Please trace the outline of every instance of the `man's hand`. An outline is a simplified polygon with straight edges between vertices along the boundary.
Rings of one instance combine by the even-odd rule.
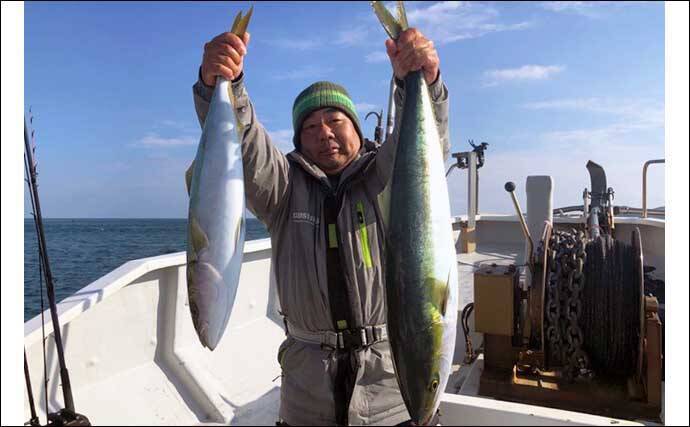
[[[219,35],[209,42],[204,45],[204,53],[201,68],[201,76],[204,84],[211,87],[215,86],[216,80],[216,76],[222,76],[231,81],[240,75],[243,69],[243,59],[247,52],[247,45],[249,44],[250,34],[245,32],[243,39],[230,32],[226,32]]]
[[[387,39],[385,43],[387,52],[390,58],[396,78],[403,79],[410,71],[423,70],[426,82],[430,84],[434,82],[438,76],[440,61],[436,50],[432,41],[428,39],[420,32],[414,28],[409,28],[401,33],[397,41]]]

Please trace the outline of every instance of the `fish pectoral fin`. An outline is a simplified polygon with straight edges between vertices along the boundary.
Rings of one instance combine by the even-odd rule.
[[[244,221],[244,216],[241,216],[238,221],[236,226],[235,233],[235,247],[237,248],[239,245],[243,227]]]
[[[191,216],[190,221],[190,233],[191,245],[194,251],[198,253],[209,246],[209,240],[207,235],[202,228],[194,216]]]
[[[442,299],[441,304],[441,313],[445,318],[449,297],[450,299],[450,285],[451,287],[450,279],[450,275],[451,273],[449,269],[448,277],[446,282],[445,289]]]
[[[194,165],[194,160],[192,163],[186,171],[185,174],[185,180],[188,196],[192,195],[191,194],[191,186],[192,182]]]

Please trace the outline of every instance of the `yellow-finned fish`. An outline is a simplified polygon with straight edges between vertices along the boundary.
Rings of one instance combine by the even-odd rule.
[[[211,350],[217,346],[226,328],[232,309],[237,291],[242,261],[245,236],[245,199],[240,127],[236,124],[230,82],[225,78],[218,76],[192,170],[188,219],[187,268],[187,284],[190,310],[194,326],[202,344]],[[252,13],[251,9],[243,18],[239,12],[236,18],[231,31],[241,37],[245,32]]]
[[[423,74],[421,70],[409,73],[405,78],[405,100],[402,112],[394,166],[390,183],[390,210],[387,227],[386,260],[386,291],[388,335],[396,374],[404,402],[415,425],[428,425],[438,408],[450,374],[455,345],[458,296],[458,277],[456,256],[454,248],[450,207],[442,149],[428,87]],[[394,18],[380,2],[373,2],[374,9],[389,35],[394,39],[408,27],[402,2],[398,3],[398,20]]]

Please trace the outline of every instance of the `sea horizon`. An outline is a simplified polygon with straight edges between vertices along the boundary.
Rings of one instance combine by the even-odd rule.
[[[125,263],[132,260],[185,251],[187,243],[187,218],[55,218],[43,218],[43,225],[51,271],[55,284],[56,303],[60,301]],[[24,322],[40,313],[41,283],[42,278],[39,269],[36,230],[32,217],[24,217]],[[247,216],[246,241],[269,237],[268,232],[263,224],[257,219]]]

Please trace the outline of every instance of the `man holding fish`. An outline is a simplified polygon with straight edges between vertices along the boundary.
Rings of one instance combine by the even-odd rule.
[[[278,360],[282,369],[280,417],[282,425],[393,425],[411,420],[395,375],[386,325],[385,219],[377,199],[391,179],[402,114],[397,115],[395,129],[387,141],[380,145],[363,137],[354,104],[343,86],[323,81],[312,84],[298,95],[293,105],[294,151],[284,155],[272,144],[269,135],[258,119],[244,83],[244,60],[250,40],[248,31],[241,37],[226,31],[206,43],[198,80],[193,89],[196,110],[201,124],[205,122],[217,75],[231,82],[234,109],[242,135],[241,140],[246,206],[270,231],[273,254],[272,262],[281,309],[287,329],[287,337],[278,350]],[[428,87],[443,160],[448,157],[448,92],[440,75],[438,54],[432,42],[415,28],[402,31],[396,40],[386,40],[385,46],[391,61],[396,79],[395,100],[398,112],[402,109],[405,98],[405,78],[410,72],[421,70]],[[435,418],[415,419],[416,423],[436,423]]]

